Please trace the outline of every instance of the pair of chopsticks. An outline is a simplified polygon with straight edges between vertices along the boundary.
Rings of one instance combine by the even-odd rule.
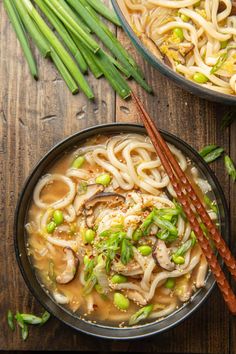
[[[205,256],[213,274],[220,290],[227,305],[232,314],[236,315],[236,297],[233,292],[208,241],[205,236],[196,215],[197,214],[207,229],[211,238],[214,242],[216,247],[234,279],[236,280],[236,261],[215,225],[210,218],[205,208],[193,188],[189,180],[172,154],[167,144],[164,140],[150,117],[144,108],[138,97],[132,92],[132,98],[136,105],[144,125],[166,172],[169,177],[177,196],[178,201],[180,202],[187,217],[191,227],[197,238],[200,246]],[[194,207],[196,211],[194,214],[192,207]]]

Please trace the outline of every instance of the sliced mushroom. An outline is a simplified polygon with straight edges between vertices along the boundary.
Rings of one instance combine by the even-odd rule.
[[[139,305],[142,305],[143,306],[147,304],[147,301],[138,291],[134,290],[128,290],[126,293],[127,297],[134,302]]]
[[[84,205],[84,210],[86,218],[86,223],[89,228],[92,228],[94,223],[95,216],[94,215],[94,209],[98,203],[109,203],[109,207],[125,201],[125,197],[119,194],[106,192],[107,193],[99,193],[95,195],[86,201]]]
[[[154,248],[153,255],[153,257],[157,264],[161,266],[162,268],[167,270],[170,271],[174,269],[175,268],[175,264],[172,262],[171,262],[168,248],[166,246],[165,242],[159,239],[158,240]]]
[[[66,256],[66,267],[62,274],[57,276],[56,278],[56,282],[60,284],[67,284],[73,280],[76,274],[79,262],[78,258],[75,254],[73,250],[70,248],[64,248],[64,250],[63,250]]]
[[[74,203],[74,207],[77,215],[81,214],[83,210],[83,207],[86,201],[90,199],[90,198],[103,191],[104,190],[104,186],[100,184],[90,184],[92,185],[88,185],[87,188],[86,193],[81,195],[78,194],[75,199]]]

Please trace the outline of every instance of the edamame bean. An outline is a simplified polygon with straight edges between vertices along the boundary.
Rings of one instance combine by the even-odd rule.
[[[54,231],[56,227],[56,223],[53,221],[52,221],[48,223],[46,229],[47,227],[47,232],[50,234],[52,234]]]
[[[182,41],[184,40],[184,36],[183,31],[181,28],[174,28],[173,30],[173,34],[177,37]]]
[[[105,173],[100,175],[95,179],[97,180],[95,180],[97,184],[101,184],[105,186],[108,186],[110,184],[111,180],[111,176],[108,174]]]
[[[80,156],[76,158],[73,162],[72,167],[77,168],[83,167],[81,166],[83,165],[85,161],[85,157],[84,156]]]
[[[196,72],[193,76],[193,80],[198,83],[202,83],[201,84],[208,82],[208,80],[207,76],[206,76],[203,74],[199,72]]]
[[[115,284],[119,284],[127,282],[127,278],[124,276],[119,274],[115,274],[111,279],[112,283]]]
[[[134,241],[139,241],[140,239],[143,235],[143,233],[141,229],[136,229],[134,232],[132,237]]]
[[[57,226],[61,225],[63,223],[64,219],[64,218],[63,214],[61,210],[55,210],[53,214],[53,220]]]
[[[91,229],[87,229],[89,230],[86,230],[85,235],[85,239],[86,243],[90,243],[94,240],[95,236],[95,232]]]
[[[143,246],[138,247],[138,251],[142,254],[140,255],[146,256],[150,255],[152,252],[152,248],[150,246],[146,245],[141,245]]]
[[[190,18],[186,15],[182,14],[180,15],[182,16],[180,16],[182,20],[182,21],[187,22],[188,22]]]
[[[172,258],[172,259],[176,265],[177,264],[180,265],[185,263],[185,258],[181,256],[177,256],[173,255]]]
[[[165,284],[165,288],[169,289],[173,289],[175,285],[175,280],[172,278],[168,278]]]
[[[128,298],[126,298],[123,294],[116,292],[114,295],[114,304],[118,309],[123,310],[127,310],[129,307],[130,302],[129,302]]]

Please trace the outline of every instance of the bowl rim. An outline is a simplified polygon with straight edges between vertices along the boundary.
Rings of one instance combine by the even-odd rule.
[[[34,187],[39,179],[35,175],[40,167],[54,154],[61,148],[65,151],[71,150],[74,146],[79,145],[96,134],[104,134],[104,129],[107,134],[115,134],[133,132],[142,134],[147,132],[143,125],[132,123],[109,123],[107,124],[96,125],[79,131],[62,140],[52,147],[33,167],[28,177],[25,181],[19,195],[14,218],[14,246],[17,262],[24,280],[31,293],[44,308],[62,322],[67,325],[76,330],[93,336],[107,339],[128,340],[142,338],[161,333],[175,327],[187,318],[191,316],[210,295],[215,285],[215,281],[210,271],[207,277],[206,286],[195,293],[192,301],[188,302],[182,306],[176,311],[163,319],[165,321],[181,313],[187,306],[190,310],[182,316],[178,315],[178,319],[162,328],[157,328],[162,321],[153,322],[136,327],[128,327],[124,328],[110,327],[87,322],[76,317],[63,307],[55,303],[49,295],[43,290],[35,273],[26,251],[26,233],[24,229],[24,237],[20,238],[18,235],[18,229],[22,224],[19,219],[21,212],[24,216],[24,221],[29,209],[24,207],[24,198],[31,181],[37,178],[33,183]],[[224,218],[224,222],[223,226],[226,239],[228,239],[229,231],[229,215],[226,200],[222,189],[214,173],[193,147],[178,137],[168,132],[161,130],[162,135],[173,144],[181,145],[184,151],[191,154],[198,159],[201,164],[201,169],[205,169],[205,173],[214,185],[214,194],[216,191],[221,202]],[[24,243],[23,251],[26,253],[22,256],[27,260],[27,265],[23,264],[20,242]],[[26,197],[27,207],[32,198]],[[40,176],[48,169],[44,166]],[[77,140],[77,144],[73,144],[73,140]],[[33,278],[29,280],[29,272]],[[80,324],[77,327],[76,323]],[[53,164],[51,160],[50,165]]]
[[[123,28],[137,48],[153,66],[161,72],[165,76],[171,79],[178,85],[184,88],[191,93],[198,96],[203,98],[208,99],[214,102],[218,102],[226,104],[236,105],[236,95],[231,95],[218,92],[207,88],[193,82],[187,79],[170,68],[166,65],[160,60],[155,57],[152,53],[143,43],[138,37],[133,30],[119,6],[117,0],[111,0],[115,11],[120,21]]]

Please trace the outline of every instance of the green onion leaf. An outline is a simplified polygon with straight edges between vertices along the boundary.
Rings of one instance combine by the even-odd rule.
[[[42,322],[42,318],[31,314],[21,313],[21,317],[24,322],[25,323],[34,325],[37,324],[41,324]]]
[[[153,306],[152,304],[144,307],[139,310],[134,314],[130,317],[129,324],[130,325],[134,325],[145,319],[150,315],[153,310]]]
[[[224,151],[224,149],[219,147],[212,151],[204,157],[205,162],[210,163],[214,161],[220,157]]]
[[[214,150],[219,146],[216,145],[207,145],[209,146],[205,146],[201,151],[200,149],[199,154],[202,156],[200,157],[204,157],[208,154]]]
[[[235,119],[236,121],[236,110],[234,110],[226,112],[222,119],[221,128],[222,129],[224,129],[228,127],[232,124]]]
[[[236,169],[234,164],[231,158],[227,155],[226,155],[224,159],[225,165],[227,172],[232,178],[233,182],[235,182],[236,180]]]
[[[15,328],[14,322],[14,318],[13,314],[11,310],[8,310],[7,315],[7,319],[8,325],[11,329],[13,332]]]
[[[14,6],[14,3],[10,0],[4,0],[3,2],[7,13],[14,29],[21,46],[29,66],[30,71],[33,77],[37,80],[38,78],[38,73],[36,63],[30,48],[26,33],[23,25],[19,15]]]
[[[212,68],[210,72],[211,75],[215,74],[221,67],[224,63],[226,60],[228,56],[228,55],[227,51],[226,53],[221,54],[218,59],[216,63]]]
[[[118,26],[121,26],[120,22],[116,15],[114,11],[109,9],[101,0],[87,0],[87,1],[91,7],[93,7],[95,11],[103,16],[113,23]]]
[[[46,311],[45,311],[42,316],[41,319],[41,325],[45,324],[50,318],[52,316]]]
[[[133,257],[133,247],[130,241],[129,240],[124,238],[121,245],[121,262],[125,265],[127,265]]]
[[[218,209],[215,201],[213,201],[206,195],[204,195],[204,201],[207,207],[212,210],[216,213],[218,213]]]

